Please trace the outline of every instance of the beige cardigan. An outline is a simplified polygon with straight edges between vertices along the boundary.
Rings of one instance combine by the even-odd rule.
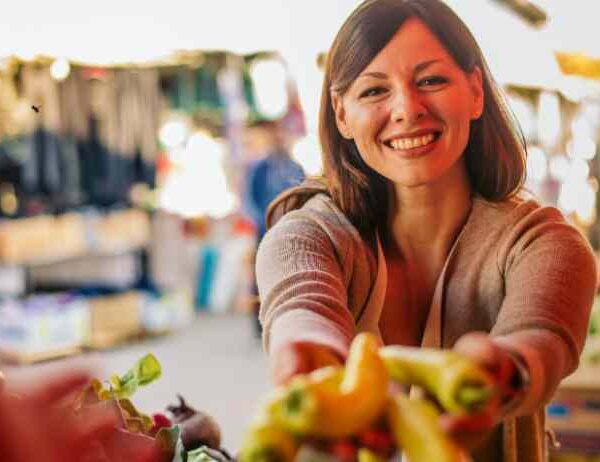
[[[424,346],[450,348],[466,332],[477,330],[491,332],[497,342],[522,356],[529,367],[531,383],[525,396],[506,416],[486,447],[474,454],[475,461],[529,462],[546,460],[544,405],[549,401],[560,381],[577,367],[587,330],[589,314],[596,286],[595,258],[587,241],[555,208],[541,207],[536,202],[515,199],[500,203],[492,203],[476,197],[469,216],[448,257],[438,281],[422,342]],[[378,324],[387,286],[385,258],[378,244],[369,245],[327,195],[318,193],[300,209],[289,212],[267,233],[258,250],[256,272],[261,302],[260,318],[264,328],[264,346],[270,352],[292,341],[310,341],[325,345],[344,355],[353,336],[360,331],[378,332]]]

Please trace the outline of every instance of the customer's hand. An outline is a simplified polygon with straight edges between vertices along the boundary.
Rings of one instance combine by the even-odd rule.
[[[82,413],[76,414],[70,404],[73,397],[89,380],[89,376],[84,372],[70,372],[53,378],[39,377],[35,385],[26,389],[22,387],[15,390],[6,387],[0,394],[0,452],[3,462],[28,462],[36,460],[47,462],[126,462],[158,462],[163,458],[151,440],[140,442],[138,438],[130,438],[117,429],[119,417],[110,406],[91,406]]]
[[[501,400],[508,399],[511,392],[511,383],[517,370],[511,356],[502,348],[494,343],[488,334],[481,332],[473,332],[463,335],[454,346],[454,350],[458,353],[473,360],[491,374],[495,379],[501,395],[496,406],[491,406],[479,413],[472,415],[457,416],[447,415],[442,416],[441,423],[444,429],[462,446],[468,449],[473,449],[481,446],[490,435],[492,430],[502,417],[499,413],[499,405]]]
[[[286,384],[295,375],[307,373],[319,368],[331,365],[339,365],[343,363],[342,359],[330,349],[321,345],[308,342],[296,342],[284,346],[272,353],[270,358],[271,372],[274,383],[278,385]]]

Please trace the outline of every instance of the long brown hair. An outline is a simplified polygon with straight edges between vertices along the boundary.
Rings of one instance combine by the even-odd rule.
[[[267,217],[273,218],[274,211],[300,207],[311,195],[324,190],[364,236],[372,233],[376,227],[385,224],[388,211],[387,180],[372,169],[363,161],[353,140],[344,139],[338,130],[332,102],[331,91],[343,95],[362,71],[387,44],[407,19],[418,18],[433,32],[463,71],[469,73],[479,66],[483,76],[484,108],[481,117],[471,123],[470,137],[464,154],[469,177],[474,192],[491,201],[501,201],[517,194],[521,189],[525,180],[526,152],[525,141],[499,87],[493,79],[481,50],[465,24],[446,4],[439,0],[365,0],[347,19],[339,31],[327,56],[320,106],[319,131],[323,164],[323,175],[312,182],[283,194],[272,203]]]

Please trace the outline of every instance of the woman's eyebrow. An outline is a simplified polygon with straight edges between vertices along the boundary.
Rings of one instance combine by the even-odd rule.
[[[413,72],[415,74],[417,74],[425,69],[430,66],[437,63],[443,62],[443,59],[437,58],[438,59],[433,59],[422,62],[416,65]],[[380,79],[387,79],[388,77],[386,73],[375,71],[366,72],[359,75],[356,79],[368,77]]]
[[[387,74],[380,72],[366,72],[361,74],[356,78],[359,78],[370,77],[374,78],[383,79],[387,79]]]
[[[442,59],[433,59],[422,62],[415,66],[414,73],[415,74],[416,74],[424,70],[428,67],[436,63],[442,62]]]

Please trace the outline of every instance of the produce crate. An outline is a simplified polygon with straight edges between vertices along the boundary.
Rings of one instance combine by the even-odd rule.
[[[142,313],[144,302],[144,295],[140,292],[132,291],[122,294],[93,298],[89,300],[90,310],[90,334],[86,344],[88,348],[99,349],[110,348],[137,337],[143,333],[142,318]]]

